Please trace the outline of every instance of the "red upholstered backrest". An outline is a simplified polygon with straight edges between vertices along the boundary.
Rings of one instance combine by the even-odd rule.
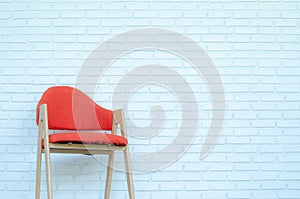
[[[56,86],[50,88],[45,91],[40,100],[37,106],[36,115],[36,121],[38,124],[39,112],[39,108],[41,104],[47,104],[48,118],[48,125],[49,129],[60,130],[112,130],[112,111],[104,108],[98,105],[90,98],[85,94],[78,89],[66,86]]]

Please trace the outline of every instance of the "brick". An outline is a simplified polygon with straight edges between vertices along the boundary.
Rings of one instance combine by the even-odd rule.
[[[163,19],[165,18],[169,19],[168,18],[172,19],[177,18],[181,18],[184,14],[184,12],[180,11],[175,11],[171,13],[167,11],[162,11],[158,13],[159,18]],[[135,17],[154,17],[156,16],[152,13],[139,12],[135,12]],[[199,16],[201,16],[201,13],[198,13]],[[195,14],[197,14],[196,11]],[[192,16],[195,17],[197,16]]]
[[[237,198],[244,199],[251,198],[251,194],[246,192],[247,191],[235,191],[233,192],[229,192],[228,194],[228,198],[233,199]]]
[[[210,171],[232,171],[233,168],[232,165],[228,164],[229,165],[223,165],[221,166],[213,164],[209,167],[210,169]]]
[[[278,127],[283,128],[281,127],[287,128],[285,127],[291,128],[295,127],[299,127],[299,121],[297,120],[285,120],[283,121],[278,121],[276,122]]]
[[[267,145],[269,143],[263,143],[266,144],[266,145],[263,145],[259,147],[259,151],[262,153],[279,153],[284,150],[282,146],[275,147],[274,145]]]
[[[259,18],[280,18],[281,16],[280,17],[281,14],[277,12],[259,12],[258,15]]]
[[[293,19],[295,19],[300,18],[300,16],[299,12],[295,11],[291,11],[287,12],[283,12],[282,14],[282,18]]]
[[[290,146],[285,146],[285,147],[284,151],[287,152],[291,153],[295,153],[298,152],[296,153],[300,152],[299,148],[300,147],[296,145],[292,145]]]
[[[200,181],[201,179],[201,175],[205,175],[203,174],[198,173],[200,172],[191,172],[187,173],[178,173],[175,175],[177,180],[184,181]],[[208,173],[207,175],[209,175]]]
[[[79,199],[87,197],[92,198],[100,198],[101,193],[99,193],[92,191],[88,192],[90,191],[81,191],[80,193],[78,192],[75,193],[76,197],[76,199]]]
[[[233,11],[246,10],[247,8],[248,7],[244,4],[224,4],[224,9],[227,10],[235,10]]]
[[[201,18],[205,18],[207,15],[207,14],[203,12],[194,11],[191,11],[187,12],[183,12],[183,17],[188,18],[199,18],[197,19]]]
[[[2,197],[9,198],[22,198],[23,197],[23,193],[22,192],[10,191],[5,191],[2,196]]]
[[[299,157],[300,157],[300,153],[289,153],[291,154],[279,155],[278,160],[279,158],[279,162],[300,162]]]
[[[250,181],[252,178],[252,174],[250,173],[238,172],[234,172],[228,175],[228,180],[231,181]]]
[[[60,17],[60,13],[58,12],[50,12],[52,13],[46,12],[37,12],[36,15],[38,19],[59,19]],[[49,9],[50,6],[46,8],[44,9]],[[41,7],[40,8],[41,10]]]
[[[251,10],[260,11],[264,13],[265,13],[267,9],[269,11],[267,12],[272,12],[272,4],[267,1],[269,0],[264,1],[266,2],[259,2],[259,4],[254,4],[256,3],[250,4],[252,5],[248,7],[250,11]],[[248,0],[244,0],[246,1]]]
[[[283,32],[285,35],[299,35],[299,31],[300,33],[299,29],[298,29],[295,27],[288,27],[284,29]]]
[[[176,192],[172,191],[165,191],[161,192],[163,191],[157,192],[159,191],[153,191],[151,195],[153,197],[151,198],[156,198],[160,199],[167,198],[167,197],[171,199],[175,199],[177,198],[176,194],[177,196]]]
[[[277,157],[273,154],[259,154],[261,155],[257,155],[253,157],[253,162],[262,163],[270,163],[274,162],[274,161],[276,158]]]
[[[277,178],[278,175],[277,172],[264,172],[262,175],[262,172],[258,172],[253,175],[253,180],[256,181],[273,181],[277,180],[278,176]]]
[[[51,24],[51,22],[46,20],[29,19],[28,21],[27,19],[27,23],[28,27],[49,27]]]
[[[218,190],[218,191],[220,190],[224,190],[228,191],[236,189],[235,188],[235,183],[227,182],[226,183],[222,182],[215,182],[212,184],[214,184],[213,186],[214,190]]]
[[[292,134],[293,136],[285,136],[278,140],[278,143],[281,144],[288,144],[292,145],[294,144],[298,144],[294,136],[295,134],[292,132]],[[290,131],[292,130],[287,130],[287,132]]]
[[[217,172],[206,172],[208,173],[203,173],[202,176],[203,180],[206,181],[224,181],[222,180],[227,179],[227,175],[225,173]]]
[[[278,193],[273,190],[268,190],[260,191],[260,190],[253,193],[255,194],[253,194],[255,199],[269,199],[278,198]]]
[[[250,142],[250,139],[246,137],[231,137],[227,138],[227,143],[234,144],[246,144]],[[232,127],[239,127],[239,125],[235,126],[236,125],[232,125]]]
[[[296,27],[297,25],[297,21],[295,19],[292,19],[288,20],[283,20],[277,21],[275,22],[275,26],[282,27]]]
[[[193,163],[188,163],[190,164],[185,164],[184,167],[184,171],[188,172],[193,171],[205,171],[209,170],[209,166],[205,164]]]
[[[211,199],[220,198],[226,198],[227,194],[228,193],[223,192],[219,192],[218,190],[218,192],[214,191],[215,192],[209,191],[211,192],[205,192],[202,194],[203,198]]]
[[[275,181],[273,182],[267,182],[263,183],[262,188],[266,190],[284,190],[286,186],[284,182],[279,182]]]
[[[239,190],[259,190],[260,188],[260,184],[256,182],[252,182],[243,181],[239,182],[236,184],[236,188]]]
[[[215,34],[226,34],[230,35],[233,31],[234,33],[234,29],[230,27],[210,27],[210,33]]]
[[[299,190],[300,183],[298,182],[288,182],[287,185],[288,189],[291,190]]]
[[[6,181],[21,181],[22,179],[22,173],[20,172],[16,172],[12,173],[5,173],[1,175],[2,179],[5,179]],[[9,184],[8,187],[11,187]],[[10,183],[12,182],[8,182]]]
[[[230,163],[238,163],[236,162],[241,163],[249,162],[250,160],[249,156],[244,153],[241,153],[239,154],[228,156],[227,161]]]
[[[29,163],[25,163],[21,162],[21,166],[20,167],[20,162],[16,162],[12,163],[6,163],[8,173],[9,172],[29,172],[31,170],[31,166],[33,166]]]
[[[235,30],[236,33],[241,34],[256,34],[258,31],[256,27],[236,27]]]
[[[290,190],[286,191],[286,190],[279,193],[279,197],[280,199],[283,198],[296,199],[300,197],[300,195],[299,190]]]
[[[248,12],[241,11],[237,11],[233,13],[233,18],[236,19],[252,19],[256,18],[256,14],[257,16],[256,12],[246,11]]]
[[[69,183],[65,182],[63,184],[59,185],[58,186],[58,190],[74,191],[79,190],[80,190],[80,188],[81,186],[77,184],[76,184],[73,182]]]
[[[241,19],[230,19],[226,20],[226,25],[229,26],[236,26],[238,27],[243,26],[247,26],[248,24],[249,23],[245,20]]]

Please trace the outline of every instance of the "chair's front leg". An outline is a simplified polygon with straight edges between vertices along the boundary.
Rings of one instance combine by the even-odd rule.
[[[109,158],[107,168],[106,186],[105,191],[105,197],[103,198],[108,199],[109,199],[110,195],[111,186],[112,178],[113,167],[114,161],[114,156],[115,152],[113,150],[112,152],[109,156]]]
[[[128,189],[129,197],[130,199],[134,199],[135,198],[134,193],[133,181],[131,168],[129,152],[128,147],[127,145],[126,148],[124,151],[124,157],[126,173]]]
[[[41,156],[42,156],[41,152],[38,151],[37,154],[38,152],[37,156],[38,154],[37,161],[36,180],[36,197],[34,198],[39,199],[40,199],[40,192],[41,176]]]
[[[43,133],[44,141],[44,150],[45,154],[46,170],[47,185],[48,199],[52,199],[52,181],[51,172],[50,153],[49,139],[48,128],[48,119],[47,106],[46,104],[42,104],[40,107],[40,109],[41,121],[43,125],[43,129],[44,135]]]

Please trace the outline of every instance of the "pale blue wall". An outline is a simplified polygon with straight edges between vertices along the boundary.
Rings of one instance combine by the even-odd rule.
[[[74,85],[81,65],[91,52],[104,41],[119,33],[139,28],[152,27],[164,28],[178,32],[197,42],[208,54],[216,65],[224,84],[226,100],[226,117],[223,132],[211,154],[204,160],[199,160],[199,152],[210,122],[210,96],[203,81],[188,64],[183,67],[182,62],[171,56],[143,52],[125,56],[125,60],[118,60],[112,65],[99,83],[96,99],[106,107],[111,108],[111,93],[119,79],[134,67],[142,63],[160,63],[172,68],[184,77],[193,89],[199,102],[199,112],[200,120],[196,138],[187,152],[172,165],[162,170],[145,174],[134,174],[136,198],[154,199],[165,198],[175,199],[222,198],[300,198],[300,86],[300,2],[275,0],[265,1],[177,1],[144,1],[128,2],[120,0],[111,2],[85,1],[81,0],[69,1],[48,0],[37,2],[29,1],[2,0],[0,4],[0,192],[1,198],[33,198],[35,187],[35,168],[37,129],[35,123],[35,107],[43,91],[53,85]],[[105,167],[91,157],[78,155],[53,155],[54,198],[102,198],[104,191]],[[146,88],[136,94],[136,104],[131,104],[133,110],[129,113],[136,121],[136,125],[148,125],[149,106],[155,103],[178,106],[177,101],[162,94],[155,94],[155,88]],[[133,145],[131,149],[136,152],[159,149],[173,140],[171,136],[160,140],[158,135],[155,140],[141,140],[129,138]],[[127,199],[127,191],[124,173],[114,172],[111,198]],[[173,115],[166,132],[173,131],[176,135],[181,118]],[[43,198],[45,198],[45,184],[43,184]],[[147,144],[143,149],[140,143]],[[150,96],[154,97],[142,102]]]

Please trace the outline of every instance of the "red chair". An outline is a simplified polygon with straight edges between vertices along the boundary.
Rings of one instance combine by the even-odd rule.
[[[123,110],[121,109],[113,111],[105,109],[97,104],[80,90],[71,87],[63,86],[56,86],[48,89],[42,96],[37,106],[36,115],[36,121],[39,129],[38,136],[37,166],[36,185],[36,199],[40,199],[41,166],[42,160],[42,153],[45,153],[47,188],[48,199],[52,199],[52,185],[51,174],[50,153],[96,154],[105,154],[109,155],[107,170],[106,186],[105,191],[105,199],[109,199],[115,151],[124,151],[124,157],[127,180],[129,196],[130,199],[134,199],[134,194],[129,152],[128,142],[126,138],[126,133]],[[117,135],[117,127],[120,126],[121,136]],[[47,130],[55,130],[55,133],[49,134]],[[99,131],[111,131],[110,135]],[[60,133],[59,130],[65,130]]]

